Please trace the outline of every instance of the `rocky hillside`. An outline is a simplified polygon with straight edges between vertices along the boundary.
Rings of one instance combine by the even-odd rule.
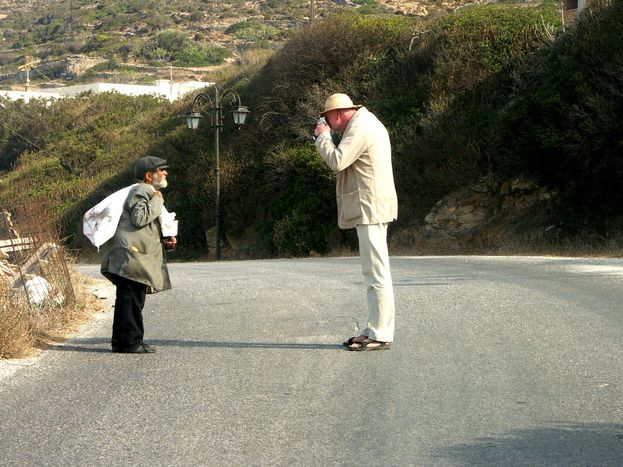
[[[166,77],[171,68],[159,73],[134,67],[140,63],[162,68],[174,67],[178,78],[209,79],[210,66],[238,60],[250,49],[273,49],[287,39],[289,33],[314,20],[320,20],[338,11],[351,10],[366,14],[433,16],[485,0],[321,0],[254,1],[232,0],[219,1],[205,0],[129,0],[125,1],[81,0],[28,1],[0,0],[0,83],[4,88],[24,86],[27,71],[33,84],[49,83],[60,84],[69,80],[82,79],[86,81],[112,79],[129,82]]]

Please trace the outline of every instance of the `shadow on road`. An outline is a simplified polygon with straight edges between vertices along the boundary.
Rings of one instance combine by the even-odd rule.
[[[321,350],[328,350],[345,349],[341,344],[304,343],[272,342],[240,342],[181,340],[149,339],[148,343],[158,346],[167,347],[185,347],[226,348],[271,349],[308,350],[310,349]],[[48,350],[62,351],[85,352],[103,353],[110,352],[110,339],[106,338],[84,338],[82,339],[73,339],[65,344],[51,346]],[[107,348],[101,348],[103,344]]]
[[[606,466],[623,465],[623,424],[568,424],[556,422],[547,427],[511,431],[498,437],[477,438],[474,443],[457,445],[435,450],[433,456],[463,465],[540,465],[555,466],[559,465]]]

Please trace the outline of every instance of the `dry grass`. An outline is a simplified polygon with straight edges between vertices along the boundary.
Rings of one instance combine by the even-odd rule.
[[[0,358],[22,358],[34,355],[51,344],[61,342],[78,329],[80,325],[88,321],[93,314],[103,311],[103,304],[93,296],[92,290],[95,284],[95,280],[72,272],[71,274],[77,300],[72,305],[60,307],[45,307],[31,310],[25,302],[16,301],[14,295],[5,287],[0,287],[0,309],[3,317],[0,323]]]
[[[580,233],[573,236],[559,237],[554,233],[549,233],[538,225],[521,228],[507,220],[497,223],[492,223],[463,237],[427,238],[422,226],[396,228],[389,238],[390,255],[405,256],[416,255],[420,256],[451,255],[502,255],[531,256],[590,257],[617,258],[623,255],[623,235],[604,237],[589,233]]]
[[[22,303],[12,301],[13,295],[6,284],[0,281],[0,301],[1,305],[0,336],[0,358],[18,358],[27,356],[34,343],[33,333],[28,314],[27,307]]]

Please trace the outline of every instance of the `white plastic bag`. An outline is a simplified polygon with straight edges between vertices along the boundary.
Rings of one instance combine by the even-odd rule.
[[[159,218],[160,218],[161,229],[163,237],[168,237],[177,236],[178,230],[178,222],[175,218],[177,213],[173,212],[168,212],[166,208],[163,205],[163,211]]]
[[[110,195],[86,212],[83,217],[83,234],[90,240],[92,244],[98,248],[114,236],[122,213],[124,204],[131,189],[138,184],[134,184],[117,191]]]
[[[28,279],[24,284],[29,301],[33,304],[39,305],[43,303],[51,293],[52,288],[48,281],[42,277],[38,276],[32,276],[32,278]]]
[[[117,191],[110,195],[86,212],[83,217],[83,233],[90,240],[92,244],[98,248],[115,235],[121,215],[123,211],[123,207],[131,189],[138,184],[134,184]],[[175,212],[168,212],[164,206],[162,213],[159,217],[163,237],[167,237],[176,236],[178,232],[178,222],[175,218]]]

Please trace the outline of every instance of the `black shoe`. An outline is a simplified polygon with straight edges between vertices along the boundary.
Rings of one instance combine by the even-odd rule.
[[[113,347],[111,352],[118,353],[129,353],[133,354],[146,353],[156,353],[156,347],[146,344],[142,343],[137,346],[132,348],[127,348]]]

